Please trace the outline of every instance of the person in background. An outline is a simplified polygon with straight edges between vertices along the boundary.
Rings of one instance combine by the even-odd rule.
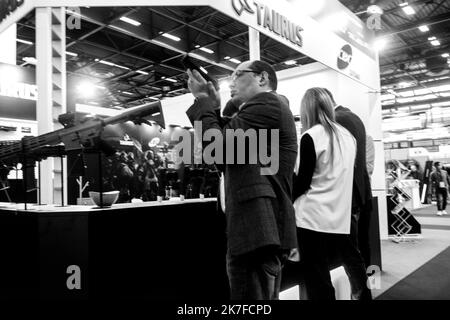
[[[297,152],[297,140],[294,119],[290,110],[272,91],[277,90],[277,80],[275,70],[267,63],[258,60],[242,62],[236,69],[231,78],[231,99],[239,103],[239,110],[235,116],[224,124],[217,111],[220,106],[220,98],[212,83],[207,83],[196,70],[188,70],[188,87],[196,99],[195,103],[186,111],[191,122],[201,121],[204,130],[219,129],[225,138],[226,129],[236,130],[241,129],[245,132],[249,129],[258,130],[279,130],[279,170],[268,175],[261,175],[262,165],[258,158],[258,163],[230,164],[219,166],[225,175],[225,195],[228,243],[227,266],[232,300],[267,300],[278,299],[281,281],[281,272],[283,264],[292,248],[297,247],[294,210],[291,199],[292,178]],[[269,145],[264,146],[269,149]]]
[[[351,243],[349,238],[350,230],[352,195],[353,171],[356,153],[356,142],[350,132],[336,122],[332,101],[323,88],[312,88],[307,90],[302,100],[300,111],[302,127],[297,175],[294,176],[293,193],[297,227],[298,246],[303,269],[304,286],[306,290],[306,295],[309,300],[335,300],[335,293],[329,270],[331,265],[330,252],[344,252],[359,255]],[[360,277],[367,277],[361,258]]]
[[[356,140],[357,151],[354,169],[351,216],[351,228],[350,237],[354,246],[356,251],[366,250],[370,249],[369,238],[370,215],[372,210],[372,195],[369,175],[367,171],[366,150],[366,132],[365,127],[361,119],[347,108],[337,105],[332,94],[329,90],[324,88],[331,100],[335,109],[336,121],[350,132]],[[359,275],[360,265],[359,258],[355,258],[355,254],[342,255],[342,261],[347,274],[348,274],[352,290],[352,299],[359,300],[372,300],[371,293],[367,286],[365,279]],[[370,258],[370,252],[363,252],[366,258]],[[365,267],[370,267],[370,261],[367,261]],[[367,243],[359,243],[359,241],[367,241]]]
[[[443,170],[440,162],[435,162],[434,164],[435,168],[430,177],[431,184],[435,192],[437,203],[437,216],[447,215],[447,212],[445,211],[447,204],[447,197],[449,185],[450,181],[447,172]]]
[[[422,179],[421,174],[418,169],[416,165],[415,164],[411,164],[409,167],[410,172],[409,174],[409,178],[414,179],[421,181]]]
[[[133,180],[134,174],[131,168],[129,167],[128,162],[127,154],[123,151],[119,155],[119,160],[116,171],[117,171],[117,186],[120,192],[118,202],[121,203],[130,202],[131,200],[130,184],[131,184]]]
[[[154,152],[151,150],[147,150],[144,156],[143,170],[144,168],[144,186],[143,201],[156,201],[158,192],[158,185],[157,172],[156,165],[154,161]]]

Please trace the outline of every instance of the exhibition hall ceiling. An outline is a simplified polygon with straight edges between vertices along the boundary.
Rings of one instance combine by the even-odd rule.
[[[203,58],[197,61],[211,76],[221,79],[226,79],[239,62],[249,59],[248,43],[249,37],[247,26],[209,7],[157,7],[79,8],[81,20],[79,28],[67,28],[67,56],[68,90],[74,92],[80,102],[106,107],[121,108],[137,105],[153,100],[179,95],[186,92],[185,81],[186,77],[181,61],[185,53],[193,53]],[[363,21],[368,21],[375,12],[382,12],[376,32],[380,55],[380,63],[383,115],[384,119],[408,116],[421,117],[421,129],[443,127],[450,123],[450,0],[411,1],[397,0],[339,0]],[[270,63],[280,70],[314,62],[315,61],[266,36],[260,34],[261,59]],[[34,11],[18,23],[17,64],[34,68],[35,46],[35,30]],[[405,119],[391,132],[400,132],[412,129],[408,124],[410,119]],[[94,86],[96,91],[94,95],[84,97],[85,88]],[[315,0],[314,6],[321,2],[326,4],[326,0]],[[414,117],[415,129],[418,123]]]
[[[67,58],[68,90],[76,90],[79,86],[82,92],[76,96],[82,98],[83,88],[87,87],[86,80],[91,81],[97,90],[95,97],[88,97],[82,102],[117,108],[134,106],[152,100],[179,95],[186,92],[185,83],[186,76],[181,61],[182,57],[187,53],[194,53],[203,58],[195,61],[216,79],[226,79],[238,63],[249,59],[248,43],[249,37],[247,26],[209,7],[131,7],[97,8],[80,8],[81,21],[80,28],[67,29]],[[279,70],[313,62],[313,60],[261,34],[260,38],[261,58],[273,65]],[[24,41],[18,42],[17,64],[21,65],[25,64],[34,67],[30,62],[35,55],[35,28],[34,13],[31,13],[18,24],[18,38]]]
[[[449,130],[450,122],[450,0],[394,0],[339,0],[363,20],[368,20],[375,5],[382,10],[380,30],[376,31],[377,39],[385,45],[380,51],[380,66],[382,91],[383,127],[387,137],[404,133],[399,139],[419,137],[421,132],[430,136],[450,136]]]

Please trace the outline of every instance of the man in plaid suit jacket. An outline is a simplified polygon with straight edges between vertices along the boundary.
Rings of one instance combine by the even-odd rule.
[[[220,108],[219,96],[212,85],[204,80],[197,71],[188,71],[189,77],[188,85],[196,100],[186,113],[192,122],[202,121],[203,131],[214,128],[222,131],[225,140],[225,129],[241,129],[245,131],[249,129],[267,129],[266,150],[271,150],[271,130],[279,130],[279,147],[278,154],[271,154],[272,159],[278,156],[279,161],[278,170],[268,175],[261,175],[261,161],[256,164],[226,164],[219,167],[224,171],[225,183],[228,249],[227,256],[227,267],[231,290],[231,299],[278,299],[282,265],[290,250],[297,246],[295,216],[292,204],[292,179],[297,153],[297,140],[294,119],[286,102],[273,92],[277,87],[277,79],[274,69],[267,63],[260,61],[247,61],[238,66],[232,76],[231,91],[232,100],[239,101],[239,110],[233,118],[226,122],[218,116],[217,108]]]

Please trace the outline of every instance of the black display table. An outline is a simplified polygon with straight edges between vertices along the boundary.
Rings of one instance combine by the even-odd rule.
[[[229,293],[225,260],[226,246],[225,217],[216,211],[216,201],[212,199],[153,202],[131,204],[116,204],[111,208],[95,209],[89,206],[56,207],[52,206],[29,206],[30,210],[25,211],[18,205],[0,204],[0,248],[2,256],[0,267],[0,298],[90,298],[140,298],[156,300],[227,300]],[[66,282],[73,272],[67,273],[68,266],[77,265],[81,272],[81,289],[69,290]]]

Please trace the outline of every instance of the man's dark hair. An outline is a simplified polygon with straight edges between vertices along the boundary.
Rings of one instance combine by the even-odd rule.
[[[323,88],[324,90],[329,96],[332,101],[333,104],[336,105],[336,103],[332,94],[327,88]]]
[[[435,167],[441,164],[439,163],[441,162],[435,162],[434,165]]]
[[[267,72],[269,81],[269,85],[272,90],[276,91],[278,83],[276,73],[273,67],[269,64],[263,61],[259,60],[254,60],[249,67],[249,68],[257,73]]]

